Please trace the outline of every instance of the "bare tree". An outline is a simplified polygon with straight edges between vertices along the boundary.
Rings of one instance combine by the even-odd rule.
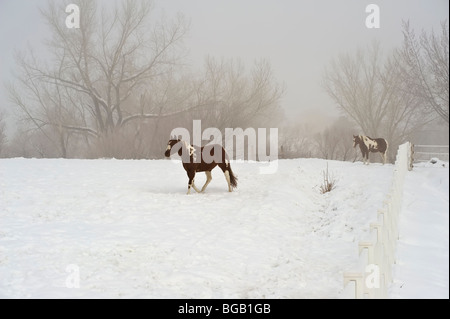
[[[410,94],[403,89],[404,85],[401,75],[401,66],[391,57],[383,58],[379,45],[375,42],[366,53],[360,50],[353,56],[347,54],[339,56],[331,62],[330,68],[326,69],[323,79],[323,86],[329,95],[346,115],[357,123],[363,134],[373,137],[383,137],[387,139],[394,150],[398,144],[431,120],[430,115],[424,115],[420,107],[421,100]]]
[[[6,125],[4,120],[5,118],[5,116],[3,112],[0,112],[0,157],[2,157],[4,155],[5,149],[7,143],[6,130]]]
[[[9,140],[6,150],[6,155],[9,157],[41,158],[51,158],[60,157],[61,155],[58,150],[49,142],[48,138],[44,133],[50,134],[46,131],[52,129],[48,127],[43,128],[43,131],[30,129],[24,126],[19,126]]]
[[[345,117],[340,117],[335,121],[331,127],[331,133],[339,137],[337,144],[338,148],[336,154],[336,159],[339,160],[346,161],[352,159],[354,154],[353,145],[352,135],[355,130],[355,126],[354,122],[350,121]]]
[[[349,120],[344,117],[339,117],[332,125],[321,132],[314,135],[315,146],[314,151],[317,156],[325,159],[336,160],[341,160],[345,161],[350,159],[352,154],[352,134],[355,126]]]
[[[169,73],[160,76],[157,81],[153,81],[146,89],[146,93],[141,95],[138,101],[132,102],[136,107],[151,109],[153,114],[162,114],[154,118],[137,118],[134,126],[127,125],[126,129],[135,145],[135,151],[148,157],[155,158],[162,156],[161,149],[164,149],[171,130],[178,127],[191,128],[194,120],[201,120],[203,129],[210,127],[218,128],[222,133],[222,138],[225,139],[224,128],[271,127],[276,126],[281,116],[280,100],[283,93],[282,87],[276,82],[268,61],[255,62],[251,69],[247,70],[241,61],[234,59],[224,59],[218,60],[207,56],[203,69],[196,73],[190,69],[185,72]],[[180,109],[186,110],[185,105],[201,106],[191,108],[184,112],[175,112]],[[173,114],[167,117],[163,114]]]
[[[284,88],[276,82],[270,63],[266,60],[256,61],[248,73],[243,63],[239,59],[219,60],[208,56],[205,61],[205,74],[197,81],[197,93],[204,100],[213,101],[211,105],[207,108],[203,108],[193,112],[193,115],[204,119],[207,124],[211,123],[216,127],[222,130],[227,127],[239,127],[262,126],[272,123],[273,124],[281,118],[280,100],[284,93]]]
[[[178,113],[198,105],[182,105],[179,109],[165,113],[151,114],[145,103],[137,106],[134,103],[149,85],[163,75],[172,72],[175,65],[180,62],[184,54],[179,48],[187,30],[187,25],[181,16],[175,21],[169,24],[164,21],[158,21],[152,24],[150,20],[152,6],[151,2],[127,0],[110,12],[106,8],[98,9],[95,1],[82,0],[79,5],[81,14],[81,27],[77,29],[68,29],[61,18],[65,6],[61,3],[52,2],[42,13],[50,28],[52,37],[47,44],[53,55],[50,66],[40,63],[32,54],[28,56],[17,54],[17,61],[21,71],[19,77],[20,88],[10,85],[9,89],[12,102],[20,107],[24,116],[38,129],[44,134],[43,127],[52,126],[59,136],[47,135],[52,144],[59,145],[62,157],[67,153],[66,144],[69,133],[80,133],[87,141],[91,136],[97,141],[107,141],[113,144],[116,137],[124,128],[126,124],[139,119],[151,119]],[[28,94],[23,94],[24,89]]]
[[[296,121],[295,123],[286,123],[282,125],[281,129],[281,133],[279,137],[280,149],[280,158],[310,158],[314,153],[315,144],[312,133],[310,133],[314,131],[310,122],[300,122]]]
[[[448,26],[447,22],[442,22],[440,35],[432,31],[428,33],[423,30],[418,38],[408,22],[403,22],[403,34],[404,38],[402,47],[397,52],[397,61],[402,67],[402,79],[407,84],[405,88],[412,94],[423,101],[426,109],[430,109],[436,112],[448,125],[449,121],[449,39]]]
[[[339,140],[335,134],[333,134],[329,128],[324,131],[316,134],[314,139],[316,144],[316,149],[320,158],[329,159],[335,159],[336,155],[337,147]]]
[[[65,12],[63,4],[52,2],[42,13],[50,28],[51,39],[46,43],[53,56],[46,64],[34,57],[33,53],[24,54],[18,53],[16,58],[19,69],[18,81],[8,86],[11,102],[18,107],[24,119],[31,123],[34,133],[47,138],[48,147],[56,149],[59,157],[77,156],[84,145],[84,154],[89,157],[107,156],[140,158],[162,156],[160,143],[165,143],[172,127],[189,127],[194,119],[201,119],[208,125],[223,129],[227,127],[241,127],[274,123],[275,118],[280,118],[280,100],[284,89],[276,83],[270,65],[267,61],[257,62],[248,73],[241,62],[233,60],[218,61],[207,57],[203,74],[195,74],[182,64],[185,54],[182,45],[188,26],[181,16],[171,22],[151,20],[152,3],[148,1],[127,0],[109,10],[105,7],[98,10],[96,2],[84,0],[79,3],[81,15],[81,27],[77,29],[68,29],[60,15]]]

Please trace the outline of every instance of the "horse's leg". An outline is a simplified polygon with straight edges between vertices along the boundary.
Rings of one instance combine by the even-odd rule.
[[[382,159],[383,163],[384,166],[385,163],[385,154],[381,152],[380,151],[380,155]]]
[[[190,190],[192,186],[196,192],[200,192],[196,186],[195,185],[194,181],[195,175],[195,171],[188,171],[187,173],[189,178],[188,187],[187,195],[188,194],[190,194]]]
[[[229,192],[232,192],[232,190],[230,178],[229,170],[225,170],[225,172],[224,173],[228,184]]]
[[[226,180],[228,184],[229,193],[230,192],[232,192],[231,182],[230,178],[230,174],[228,168],[228,162],[226,163],[220,163],[219,166],[223,172],[225,176]]]
[[[228,186],[229,192],[232,192],[231,182],[230,177],[230,173],[228,169],[225,169],[224,173],[226,180],[228,184]]]
[[[201,190],[201,192],[205,191],[206,188],[212,179],[211,171],[205,171],[205,172],[207,179]]]
[[[189,196],[191,188],[195,174],[195,172],[193,172],[193,173],[189,171],[187,172],[189,180],[188,183],[188,189],[187,193]]]
[[[195,184],[194,179],[192,181],[192,186],[197,193],[198,193],[202,192],[197,188]]]

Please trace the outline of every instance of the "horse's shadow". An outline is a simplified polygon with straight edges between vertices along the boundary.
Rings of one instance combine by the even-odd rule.
[[[157,195],[178,195],[187,196],[186,191],[186,187],[183,187],[171,185],[169,186],[161,186],[163,187],[153,186],[146,187],[142,190],[146,193]],[[225,190],[224,191],[224,187],[220,187],[220,185],[214,186],[210,185],[208,189],[202,192],[197,192],[195,191],[190,193],[188,197],[191,196],[197,196],[195,195],[201,196],[211,194],[218,194],[222,193],[224,194],[229,192]]]

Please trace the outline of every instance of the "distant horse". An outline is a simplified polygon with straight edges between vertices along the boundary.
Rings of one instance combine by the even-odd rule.
[[[188,184],[188,195],[192,186],[196,192],[203,192],[211,181],[212,179],[211,173],[212,169],[218,166],[222,169],[228,184],[229,193],[233,188],[237,188],[237,177],[234,175],[230,165],[228,155],[225,150],[221,145],[208,145],[204,147],[192,146],[187,142],[176,138],[172,138],[168,141],[165,153],[165,157],[170,157],[174,152],[178,152],[178,155],[182,157],[183,166],[187,173],[189,179]],[[200,191],[195,185],[194,180],[196,172],[205,172],[207,180]]]
[[[354,149],[357,145],[359,145],[363,158],[363,162],[368,165],[370,161],[369,160],[369,152],[379,152],[383,160],[383,164],[385,164],[387,155],[388,143],[386,139],[382,138],[377,138],[373,139],[367,136],[359,135],[353,135],[353,145]]]

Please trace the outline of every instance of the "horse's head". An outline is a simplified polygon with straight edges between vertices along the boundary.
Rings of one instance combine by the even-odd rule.
[[[359,135],[355,136],[354,134],[353,136],[353,146],[355,149],[356,145],[357,145],[361,143],[362,141]]]
[[[170,157],[171,155],[171,151],[174,146],[179,142],[181,141],[181,140],[174,137],[168,141],[167,146],[165,153],[165,157]],[[182,148],[177,149],[179,150]]]

